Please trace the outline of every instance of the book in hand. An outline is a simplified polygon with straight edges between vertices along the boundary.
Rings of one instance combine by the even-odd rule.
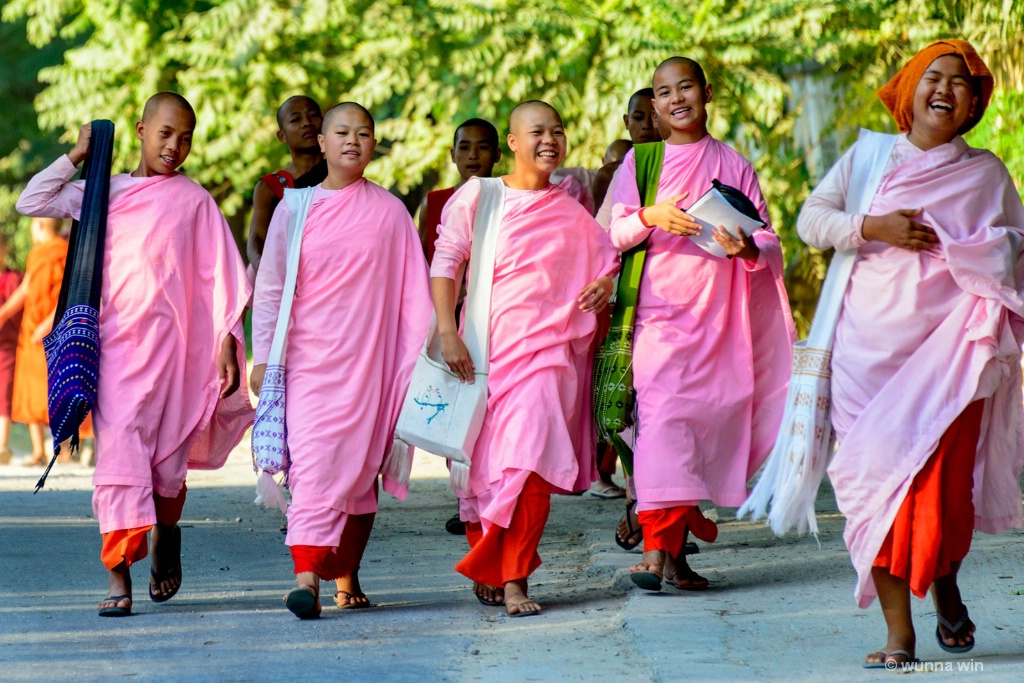
[[[707,252],[718,257],[727,257],[726,251],[714,238],[712,233],[715,228],[722,225],[733,237],[737,237],[737,227],[747,236],[765,225],[759,216],[753,202],[740,191],[715,179],[712,187],[684,211],[703,227],[699,235],[689,237],[695,244]]]

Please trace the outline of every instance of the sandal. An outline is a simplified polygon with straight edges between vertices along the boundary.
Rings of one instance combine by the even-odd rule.
[[[480,603],[486,606],[500,606],[504,605],[504,590],[499,588],[487,586],[484,584],[474,584],[474,594]],[[498,589],[502,591],[502,600],[497,600],[496,598],[488,599],[476,592],[476,585],[483,585],[493,591],[496,597]]]
[[[363,609],[373,607],[364,593],[351,593],[339,590],[334,595],[333,599],[336,605],[340,609]],[[356,598],[366,599],[366,603],[356,603],[351,601]],[[338,596],[343,596],[346,601],[343,605]]]
[[[620,538],[617,527],[615,531],[615,541],[618,546],[625,550],[630,551],[636,548],[643,540],[643,532],[642,527],[638,524],[634,527],[632,520],[632,514],[636,506],[636,500],[626,502],[626,513],[624,517],[628,531],[628,536],[624,539]]]
[[[963,615],[956,624],[952,624],[939,614],[936,614],[938,622],[936,629],[936,638],[941,649],[949,653],[960,654],[971,651],[976,645],[972,634],[971,641],[965,645],[961,646],[950,646],[945,643],[941,634],[940,625],[948,630],[953,638],[956,638],[960,631],[965,628],[969,620],[968,610],[964,605]]]
[[[625,489],[614,484],[601,482],[599,481],[590,487],[590,494],[595,497],[602,499],[621,499],[626,497],[626,493]]]
[[[446,532],[453,535],[457,535],[466,536],[466,523],[461,520],[460,516],[457,514],[446,521],[445,526]]]
[[[702,591],[707,590],[710,584],[709,580],[705,577],[701,576],[691,569],[684,572],[678,572],[671,577],[665,577],[665,580],[677,589],[687,591]]]
[[[131,615],[131,604],[127,607],[120,607],[117,603],[126,599],[131,600],[131,596],[126,594],[117,596],[108,596],[101,602],[115,602],[113,606],[98,608],[98,616],[105,617],[125,617]]]
[[[514,618],[535,616],[541,614],[542,610],[524,611],[522,610],[522,606],[530,603],[540,605],[533,600],[528,598],[517,603],[506,603],[506,612],[510,618]],[[512,607],[518,610],[517,612],[513,613],[507,611],[507,607]]]
[[[160,547],[161,565],[165,564],[163,558],[172,557],[176,558],[176,564],[169,568],[165,568],[158,572],[151,566],[151,582],[149,588],[149,597],[153,602],[162,603],[174,597],[180,588],[182,577],[182,569],[180,560],[181,546],[181,528],[176,524],[172,529],[169,537],[161,542]],[[172,578],[178,578],[178,585],[172,589],[169,594],[154,593],[153,587],[154,583],[159,587],[161,583]]]
[[[880,649],[870,654],[879,653],[884,655],[883,660],[879,662],[863,662],[862,667],[866,669],[885,669],[894,670],[900,665],[894,661],[892,667],[887,666],[887,662],[890,657],[894,658],[902,656],[907,659],[906,664],[913,664],[921,661],[914,657],[909,651],[901,649],[894,650],[890,652]]]
[[[297,617],[302,620],[315,619],[320,618],[321,608],[318,593],[313,586],[303,585],[292,590],[286,595],[285,600],[286,607]]]

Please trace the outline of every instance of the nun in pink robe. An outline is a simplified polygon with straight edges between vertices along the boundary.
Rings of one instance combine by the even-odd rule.
[[[678,553],[686,525],[706,540],[714,540],[715,531],[694,507],[703,499],[728,507],[740,507],[747,497],[747,483],[771,452],[784,408],[795,333],[783,280],[783,260],[779,238],[768,226],[751,235],[761,254],[755,263],[741,258],[719,258],[704,251],[687,238],[643,225],[639,213],[642,204],[636,180],[636,156],[632,149],[625,157],[613,189],[611,238],[615,247],[623,252],[647,240],[647,256],[640,286],[634,337],[633,367],[639,419],[635,447],[634,476],[638,512],[666,534],[644,531],[645,549]],[[683,210],[712,187],[713,178],[740,190],[753,202],[766,226],[771,225],[755,171],[749,162],[729,146],[708,135],[692,144],[666,144],[657,195],[659,202],[688,191]],[[674,547],[660,547],[662,536]]]
[[[490,349],[487,413],[472,456],[468,490],[460,494],[460,517],[467,522],[467,537],[473,547],[496,526],[519,538],[517,558],[491,558],[491,563],[472,553],[455,568],[478,583],[500,587],[511,581],[525,578],[542,563],[536,550],[550,506],[550,491],[584,491],[597,477],[594,452],[596,438],[592,421],[590,393],[591,343],[598,317],[579,310],[579,290],[601,276],[615,273],[618,261],[606,235],[582,205],[555,183],[541,190],[506,189],[495,258],[490,320]],[[473,178],[454,194],[443,211],[430,276],[456,280],[471,251],[474,218],[481,184]],[[529,522],[519,519],[529,513]]]
[[[291,494],[286,542],[291,548],[296,574],[312,571],[324,579],[335,579],[357,570],[377,509],[377,479],[392,446],[395,427],[416,358],[425,339],[432,310],[427,272],[418,233],[403,203],[383,188],[363,178],[337,191],[316,186],[303,235],[286,351],[287,434],[291,460],[288,479]],[[279,312],[286,267],[289,211],[282,201],[274,212],[256,284],[253,312],[254,365],[266,364]],[[404,499],[408,485],[384,475],[384,490]]]
[[[926,152],[899,136],[868,215],[876,216],[911,207],[924,207],[918,221],[934,229],[942,245],[938,250],[915,252],[862,238],[863,216],[843,212],[856,145],[841,158],[804,204],[797,226],[802,239],[817,247],[859,250],[838,323],[832,359],[833,424],[840,444],[828,470],[840,509],[846,518],[845,539],[858,575],[854,598],[866,609],[877,596],[870,569],[918,472],[925,466],[947,428],[975,401],[984,402],[973,480],[974,529],[990,534],[1022,526],[1020,477],[1024,458],[1021,413],[1021,343],[1024,338],[1024,208],[1004,164],[990,151],[970,148],[961,136]]]
[[[111,177],[99,320],[101,349],[97,405],[92,412],[98,458],[94,476],[93,508],[103,534],[142,529],[141,557],[145,557],[144,530],[157,522],[175,525],[183,504],[187,469],[219,469],[254,418],[252,407],[244,389],[222,400],[216,360],[226,336],[235,336],[238,368],[246,367],[243,316],[250,292],[243,263],[230,231],[215,201],[202,187],[180,173],[137,178],[124,173]],[[16,206],[23,215],[78,219],[81,209],[84,181],[69,182],[78,170],[66,155],[29,181]],[[104,547],[104,561],[108,568],[140,557],[116,557]],[[172,518],[161,512],[162,501]]]

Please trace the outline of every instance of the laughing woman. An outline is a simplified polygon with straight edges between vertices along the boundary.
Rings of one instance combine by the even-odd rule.
[[[930,587],[938,618],[936,642],[946,652],[963,653],[973,648],[975,627],[961,598],[956,576],[976,530],[991,533],[1021,526],[1021,341],[1024,336],[1021,245],[1024,234],[1024,208],[1004,164],[990,152],[969,147],[961,136],[980,121],[993,90],[993,77],[969,43],[957,39],[937,42],[917,54],[878,94],[903,133],[898,137],[867,216],[843,212],[856,147],[840,160],[806,202],[797,224],[801,238],[817,248],[857,249],[858,253],[837,326],[833,355],[833,423],[841,444],[828,471],[846,521],[845,539],[858,575],[855,597],[865,609],[878,596],[889,634],[885,647],[866,656],[865,667],[890,667],[914,660],[916,648],[909,593],[923,598]]]

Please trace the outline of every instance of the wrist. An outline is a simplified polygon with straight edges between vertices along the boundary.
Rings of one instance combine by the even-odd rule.
[[[865,215],[862,222],[861,229],[861,235],[865,241],[877,241],[878,237],[875,231],[876,223],[876,217]]]
[[[638,216],[640,221],[645,228],[650,229],[655,226],[647,221],[645,216],[645,212],[647,207],[642,207],[638,212]]]
[[[73,165],[77,167],[80,163],[84,160],[85,154],[79,152],[75,149],[74,149],[66,155]]]

